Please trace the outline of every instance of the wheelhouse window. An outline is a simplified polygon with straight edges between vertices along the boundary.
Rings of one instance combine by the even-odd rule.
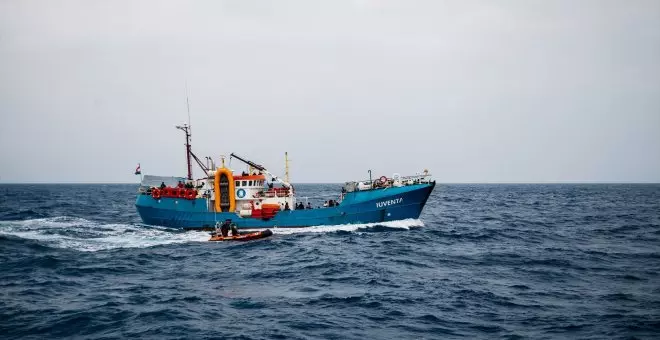
[[[248,184],[248,186],[253,186],[253,182],[251,179]]]
[[[235,186],[240,186],[240,181],[235,181]]]
[[[247,185],[247,181],[245,180],[242,181],[242,186],[246,186]]]

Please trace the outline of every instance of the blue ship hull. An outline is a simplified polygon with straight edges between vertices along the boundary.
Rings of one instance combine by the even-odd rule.
[[[258,229],[278,227],[290,228],[297,227],[350,224],[375,223],[406,219],[417,219],[436,183],[428,183],[374,190],[347,193],[340,206],[324,208],[303,210],[280,211],[272,218],[267,220],[249,217],[240,217],[235,213],[227,212],[215,213],[207,209],[207,202],[205,198],[190,200],[171,198],[162,198],[157,200],[148,195],[138,195],[136,203],[137,211],[145,224],[188,229],[209,228],[215,226],[216,222],[231,219],[239,228],[248,229]]]

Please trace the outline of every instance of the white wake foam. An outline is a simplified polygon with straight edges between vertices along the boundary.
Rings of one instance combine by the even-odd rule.
[[[123,248],[142,248],[169,244],[195,242],[206,242],[209,238],[209,233],[200,231],[181,231],[169,228],[130,224],[104,224],[80,218],[62,216],[60,217],[26,220],[22,221],[0,221],[0,234],[14,236],[26,239],[36,240],[47,246],[85,251],[96,251]],[[360,233],[376,226],[405,229],[412,227],[420,227],[424,225],[422,221],[415,219],[378,223],[324,226],[315,226],[300,228],[271,228],[274,234],[285,235],[303,233],[322,233],[343,231]]]
[[[206,232],[182,232],[167,228],[127,224],[103,224],[79,218],[65,217],[37,219],[19,221],[0,221],[0,234],[40,241],[48,246],[86,251],[95,251],[122,248],[141,248],[175,243],[198,242],[207,241],[210,235]]]
[[[282,235],[302,233],[322,233],[342,231],[353,232],[357,232],[378,226],[382,226],[390,228],[406,229],[407,230],[411,227],[423,227],[424,225],[422,221],[418,219],[408,219],[404,220],[394,221],[376,223],[360,224],[355,224],[315,226],[299,228],[271,228],[274,234],[278,234]]]

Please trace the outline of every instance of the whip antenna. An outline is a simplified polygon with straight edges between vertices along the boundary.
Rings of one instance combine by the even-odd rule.
[[[191,117],[190,112],[189,97],[187,83],[187,79],[185,83],[186,98],[186,102],[188,118],[188,125],[190,130],[190,134],[192,135],[191,128]]]

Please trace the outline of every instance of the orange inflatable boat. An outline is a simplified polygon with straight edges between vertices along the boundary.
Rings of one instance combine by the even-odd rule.
[[[237,236],[227,236],[223,237],[220,233],[213,233],[209,241],[247,241],[259,239],[268,237],[274,235],[270,229],[266,229],[266,230],[249,233],[236,235]]]

